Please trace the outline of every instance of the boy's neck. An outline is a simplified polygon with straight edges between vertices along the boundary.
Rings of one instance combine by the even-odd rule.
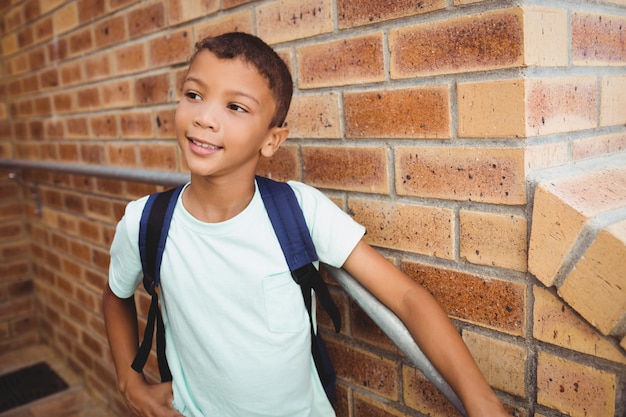
[[[182,201],[185,208],[191,215],[201,221],[211,223],[218,223],[231,219],[240,213],[248,206],[254,195],[255,190],[254,177],[248,178],[213,178],[197,177],[192,175],[190,184],[186,189],[182,196]]]

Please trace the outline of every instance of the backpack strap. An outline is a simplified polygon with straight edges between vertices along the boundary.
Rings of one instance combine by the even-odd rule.
[[[263,177],[257,176],[256,180],[266,209],[295,282],[300,285],[306,308],[309,314],[311,329],[312,353],[317,370],[330,401],[334,398],[334,384],[336,376],[320,334],[314,331],[312,312],[312,299],[311,290],[313,289],[320,303],[332,320],[336,331],[339,332],[341,327],[341,316],[319,271],[312,263],[318,259],[303,213],[292,188],[287,183],[279,182]]]
[[[146,290],[152,297],[143,339],[131,367],[137,372],[141,373],[147,361],[151,349],[156,321],[157,355],[159,371],[163,382],[171,381],[172,377],[165,356],[165,331],[158,299],[158,288],[160,284],[160,269],[168,232],[174,210],[178,197],[184,186],[184,185],[162,192],[150,195],[142,213],[139,234],[139,247],[143,273],[143,283]]]

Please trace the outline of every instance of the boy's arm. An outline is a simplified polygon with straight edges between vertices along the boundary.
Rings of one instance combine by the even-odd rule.
[[[401,319],[420,348],[453,389],[463,404],[468,416],[503,416],[507,415],[501,403],[482,375],[469,351],[448,316],[429,292],[389,262],[384,257],[365,242],[361,240],[343,265],[344,269],[349,273]]]
[[[118,387],[130,409],[138,416],[148,416],[175,417],[181,415],[172,408],[172,391],[171,382],[159,384],[148,384],[143,375],[133,370],[131,366],[139,345],[136,307],[133,297],[123,299],[116,296],[107,284],[104,290],[102,302],[106,331],[118,378]]]

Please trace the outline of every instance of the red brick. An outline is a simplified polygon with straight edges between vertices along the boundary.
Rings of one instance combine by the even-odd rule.
[[[67,86],[79,83],[83,80],[82,67],[80,62],[73,62],[61,66],[60,70],[61,78],[63,86]]]
[[[192,53],[193,40],[189,29],[183,29],[173,33],[169,33],[161,37],[154,39],[149,42],[148,49],[150,52],[151,62],[153,67],[183,63],[188,60]]]
[[[315,88],[340,85],[379,82],[385,80],[382,33],[377,33],[356,38],[347,39],[302,47],[297,50],[298,65],[299,69],[298,78],[298,87],[303,88]]]
[[[402,372],[405,403],[410,407],[426,415],[441,417],[459,417],[460,415],[453,406],[422,373],[412,367],[406,366],[402,366]]]
[[[34,31],[35,41],[39,42],[47,40],[51,38],[53,34],[53,29],[52,20],[49,16],[39,21],[34,23]]]
[[[174,120],[175,116],[175,109],[168,109],[164,110],[160,110],[156,112],[157,137],[162,138],[175,138],[176,136]]]
[[[300,165],[298,155],[298,148],[295,146],[284,145],[270,158],[262,158],[257,167],[257,174],[282,181],[293,180],[301,180],[300,175]]]
[[[389,38],[391,53],[391,77],[395,79],[449,73],[453,73],[516,67],[523,64],[523,28],[522,9],[516,8],[452,19],[391,30]]]
[[[125,113],[120,116],[120,121],[121,133],[124,138],[150,138],[154,136],[152,118],[151,113],[147,112],[131,112],[129,113]]]
[[[93,133],[95,138],[118,138],[117,117],[118,116],[109,114],[110,115],[104,115],[92,116],[91,121],[90,119],[91,130]]]
[[[388,193],[389,189],[388,178],[388,171],[385,148],[329,147],[306,147],[302,148],[303,169],[305,182],[316,187],[376,193]]]
[[[434,87],[419,87],[396,90],[386,90],[344,93],[345,129],[347,137],[356,138],[368,137],[373,138],[379,137],[388,138],[450,138],[450,101],[449,90],[447,86],[436,86]]]
[[[105,14],[106,9],[105,0],[79,0],[78,5],[78,9],[79,19],[80,23],[84,23],[95,19]]]
[[[107,46],[119,44],[127,39],[126,26],[126,22],[123,15],[119,15],[108,18],[97,24],[94,29],[95,42],[98,48],[101,49]]]
[[[429,0],[417,2],[410,0],[397,0],[393,2],[383,2],[376,0],[337,0],[337,15],[340,28],[346,28],[376,23],[387,20],[396,19],[408,16],[430,12],[436,10],[445,8],[446,4],[445,0]]]
[[[131,81],[127,79],[119,81],[115,81],[107,83],[102,86],[102,106],[105,108],[123,107],[131,105],[132,101],[131,90]]]
[[[521,336],[525,335],[525,306],[526,302],[525,285],[463,272],[406,261],[402,265],[402,270],[431,292],[443,308],[453,317],[492,328],[511,334]]]
[[[72,33],[69,39],[69,49],[70,55],[74,55],[83,54],[89,51],[93,48],[94,44],[92,29],[90,26],[80,31]]]
[[[136,79],[134,83],[134,91],[135,103],[142,105],[153,104],[161,104],[166,103],[169,101],[171,89],[170,84],[170,77],[169,72],[161,74],[152,75]]]
[[[134,145],[122,144],[108,144],[107,147],[107,163],[114,166],[137,167],[136,147]]]
[[[51,69],[44,71],[39,74],[39,79],[40,79],[39,83],[43,89],[53,88],[58,87],[59,83],[59,74],[57,69]]]
[[[152,169],[164,171],[174,171],[177,167],[177,144],[159,145],[152,144],[150,145],[142,145],[139,149],[139,157],[142,167],[146,169]]]
[[[622,16],[602,14],[590,14],[582,12],[573,12],[571,26],[572,36],[572,60],[574,65],[624,65],[626,61],[626,34],[623,29],[626,25],[626,17]]]
[[[98,89],[96,86],[91,88],[79,89],[77,92],[77,107],[81,110],[96,109],[100,107],[101,103]]]
[[[399,380],[397,366],[395,362],[355,347],[351,347],[335,341],[327,340],[327,346],[328,350],[339,377],[357,385],[362,388],[376,393],[388,399],[394,400],[398,398]]]
[[[165,5],[160,1],[134,9],[128,13],[128,21],[129,35],[133,38],[153,32],[163,28],[165,25]]]

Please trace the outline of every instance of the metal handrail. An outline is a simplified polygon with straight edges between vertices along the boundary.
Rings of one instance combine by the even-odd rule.
[[[353,277],[343,269],[321,264],[325,269],[339,284],[343,289],[381,329],[426,377],[448,400],[462,415],[466,415],[461,402],[454,392],[417,345],[414,341],[408,330],[397,316],[376,298]],[[187,182],[190,175],[182,173],[90,165],[8,159],[0,159],[0,168],[21,169],[32,169],[108,178],[162,185],[172,186]]]

